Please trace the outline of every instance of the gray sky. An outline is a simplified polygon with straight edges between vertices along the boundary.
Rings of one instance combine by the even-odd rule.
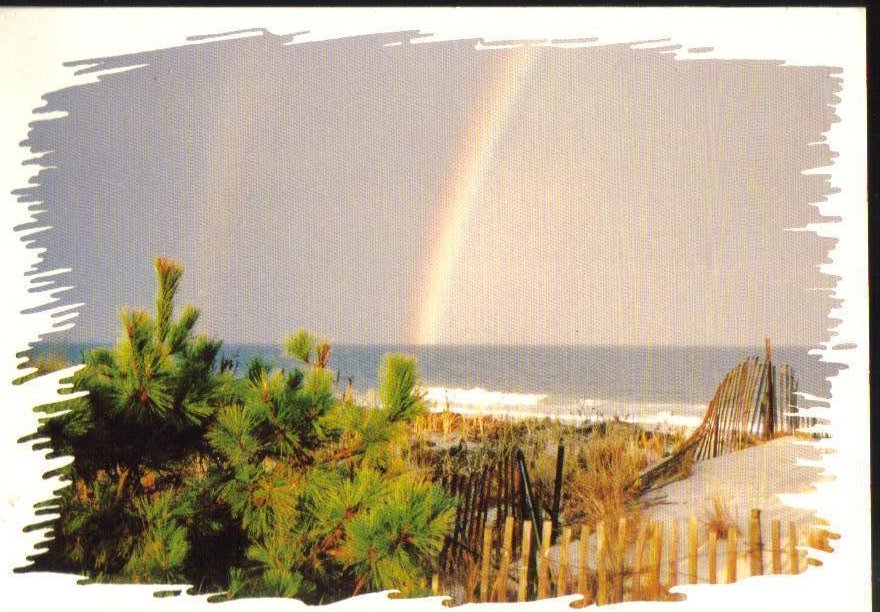
[[[303,326],[343,343],[410,342],[425,288],[424,268],[436,240],[443,190],[473,134],[479,104],[503,71],[505,50],[474,50],[474,40],[410,45],[406,33],[290,45],[273,35],[227,40],[101,60],[100,67],[145,66],[46,95],[48,110],[65,110],[68,117],[33,123],[26,145],[45,154],[37,182],[19,194],[44,212],[37,221],[53,226],[38,239],[48,250],[44,268],[71,267],[62,284],[75,284],[66,299],[85,302],[70,340],[111,340],[117,335],[119,305],[151,305],[153,291],[152,260],[157,253],[180,258],[186,265],[181,297],[202,308],[201,329],[231,342],[277,342],[288,332]],[[809,233],[785,231],[821,219],[812,205],[831,193],[827,176],[801,173],[833,161],[821,134],[831,126],[837,83],[830,68],[790,67],[767,61],[676,60],[658,51],[617,46],[539,49],[499,129],[493,155],[481,168],[441,321],[441,343],[756,344],[769,334],[776,344],[814,345],[827,337],[829,300],[825,291],[834,282],[817,271],[832,243]]]

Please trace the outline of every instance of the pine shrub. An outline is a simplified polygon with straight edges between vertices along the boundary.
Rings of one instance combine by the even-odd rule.
[[[196,592],[222,592],[224,597],[261,596],[297,597],[311,603],[331,601],[365,591],[394,588],[411,595],[426,594],[438,554],[454,520],[454,500],[409,465],[406,428],[425,410],[414,359],[401,355],[386,355],[380,374],[379,407],[365,407],[339,397],[329,368],[331,346],[300,330],[283,344],[294,364],[286,371],[259,357],[252,360],[241,378],[228,363],[217,363],[222,342],[194,333],[200,311],[187,305],[175,319],[174,299],[183,273],[180,263],[158,257],[155,266],[158,285],[154,313],[126,309],[121,312],[122,335],[114,347],[92,350],[85,355],[85,367],[73,375],[73,388],[89,395],[53,405],[38,434],[48,438],[56,454],[74,457],[61,473],[71,484],[60,492],[59,509],[45,553],[35,558],[33,569],[82,572],[96,580],[191,584]]]

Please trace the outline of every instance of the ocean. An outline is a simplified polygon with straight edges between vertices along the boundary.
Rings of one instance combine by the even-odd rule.
[[[346,388],[350,377],[354,390],[362,397],[371,397],[371,391],[377,387],[382,355],[393,352],[409,354],[416,357],[423,385],[434,388],[433,397],[443,396],[443,389],[479,390],[468,394],[478,404],[492,404],[492,393],[521,394],[540,400],[544,410],[557,415],[616,416],[644,422],[666,422],[692,426],[699,421],[719,384],[730,369],[750,355],[763,355],[763,347],[649,346],[515,346],[493,345],[429,346],[383,345],[337,345],[332,348],[330,367],[337,372],[340,388]],[[819,405],[809,397],[827,399],[831,392],[827,378],[834,375],[838,366],[822,362],[808,347],[772,347],[774,363],[786,363],[793,368],[801,391],[808,395],[798,398],[798,405],[804,407]],[[222,355],[232,358],[242,373],[252,357],[259,355],[284,368],[291,368],[294,364],[277,345],[224,345]],[[45,345],[37,347],[39,352],[62,352],[72,361],[79,362],[81,353],[94,344]]]

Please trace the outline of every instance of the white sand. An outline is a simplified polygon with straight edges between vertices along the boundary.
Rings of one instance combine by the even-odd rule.
[[[652,504],[645,513],[651,520],[688,522],[692,515],[703,516],[706,505],[714,495],[721,499],[741,529],[747,529],[750,510],[755,508],[761,509],[762,522],[773,520],[804,522],[813,514],[807,510],[785,506],[778,495],[809,492],[822,475],[818,468],[798,463],[819,461],[819,452],[808,443],[788,436],[695,464],[692,477],[670,484],[646,495],[644,499]]]

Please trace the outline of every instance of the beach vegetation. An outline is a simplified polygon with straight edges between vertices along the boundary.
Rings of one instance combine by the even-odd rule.
[[[536,499],[543,508],[549,509],[552,503],[556,473],[557,450],[559,445],[565,446],[562,478],[563,486],[560,510],[561,520],[568,524],[585,523],[594,526],[600,521],[615,523],[623,517],[635,520],[643,503],[633,484],[645,468],[663,458],[682,435],[678,432],[647,432],[637,425],[613,420],[574,425],[549,419],[508,419],[485,416],[468,417],[451,412],[451,435],[446,433],[445,413],[429,413],[418,418],[412,431],[410,445],[418,451],[413,458],[432,469],[438,478],[461,472],[477,472],[505,457],[511,457],[518,448],[523,451]]]
[[[454,520],[455,501],[421,471],[411,469],[408,447],[402,441],[413,421],[425,411],[415,360],[405,355],[387,355],[382,363],[378,406],[365,407],[338,397],[329,368],[331,345],[300,330],[283,343],[292,363],[289,369],[278,368],[261,358],[252,359],[242,377],[218,359],[222,342],[194,332],[200,311],[187,305],[176,314],[175,301],[183,270],[178,262],[159,257],[155,263],[157,289],[154,310],[123,309],[120,314],[122,334],[115,346],[87,351],[83,368],[72,375],[73,390],[89,394],[50,406],[37,435],[48,439],[55,455],[72,455],[73,461],[58,472],[70,484],[59,493],[58,518],[51,522],[50,537],[31,569],[78,572],[101,582],[190,583],[196,592],[222,592],[221,598],[252,596],[296,597],[311,603],[327,602],[370,590],[397,588],[407,595],[427,594],[437,555]]]
[[[737,526],[738,518],[730,510],[728,505],[723,496],[716,492],[711,495],[709,500],[705,502],[702,514],[700,520],[709,532],[714,531],[719,540],[726,540],[731,531],[735,531],[739,534],[739,529]]]

